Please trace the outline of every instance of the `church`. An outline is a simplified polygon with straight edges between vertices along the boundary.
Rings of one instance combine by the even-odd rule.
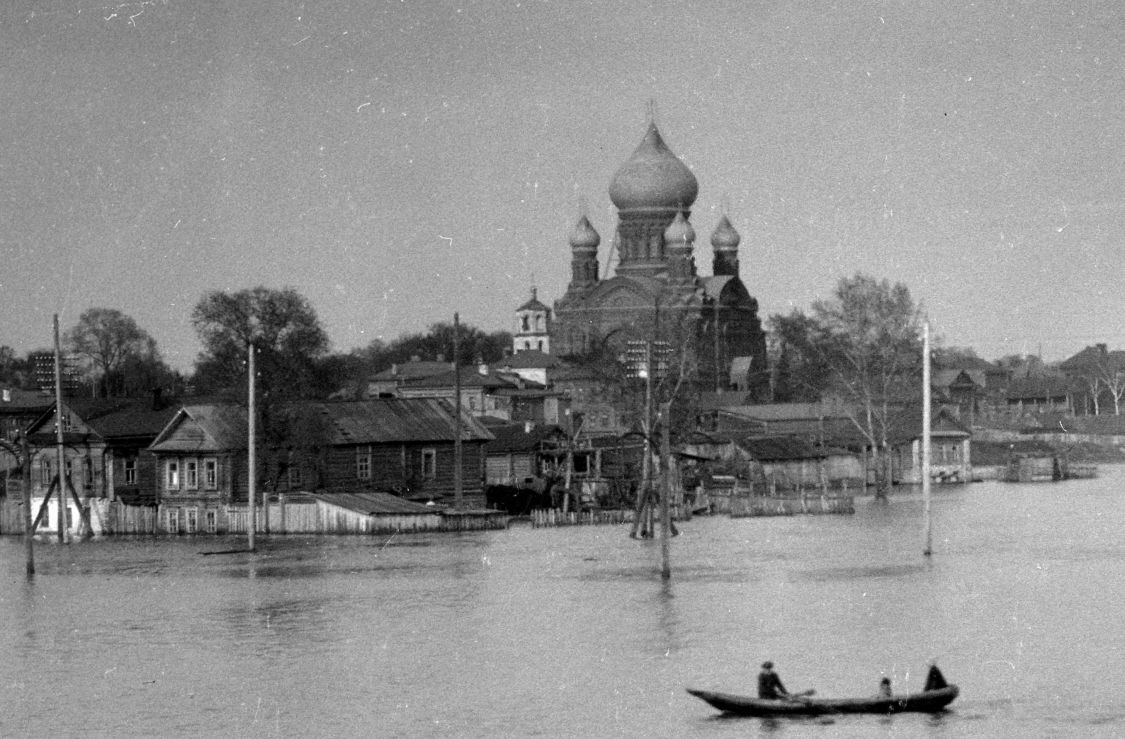
[[[554,303],[554,315],[548,326],[550,353],[560,357],[590,356],[610,351],[620,354],[628,341],[658,340],[690,352],[701,390],[741,390],[753,400],[766,401],[770,393],[765,339],[756,303],[739,276],[738,250],[741,238],[724,213],[710,236],[713,253],[711,276],[698,275],[693,253],[696,234],[690,219],[699,184],[690,169],[669,148],[652,120],[640,144],[612,177],[608,193],[619,215],[610,250],[616,264],[614,276],[598,276],[600,235],[584,214],[570,233],[571,277],[565,294]]]

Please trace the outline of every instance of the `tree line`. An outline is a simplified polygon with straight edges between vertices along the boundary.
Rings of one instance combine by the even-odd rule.
[[[234,292],[212,291],[205,294],[192,310],[192,323],[202,347],[189,377],[175,371],[162,358],[156,340],[131,317],[116,308],[96,307],[86,309],[62,337],[62,351],[74,361],[81,383],[77,394],[95,397],[129,397],[150,395],[156,388],[179,396],[189,389],[197,395],[234,395],[244,393],[248,346],[255,345],[260,392],[267,398],[292,399],[323,399],[333,394],[360,394],[367,376],[414,359],[454,361],[454,326],[452,321],[433,323],[427,331],[403,335],[390,341],[376,340],[364,347],[344,352],[332,352],[328,336],[312,304],[295,289],[258,287]],[[458,332],[458,360],[463,364],[500,361],[510,349],[513,337],[506,331],[489,332],[463,323]],[[48,348],[33,350],[21,358],[10,346],[0,346],[0,383],[24,389],[37,389],[34,355],[54,353]]]

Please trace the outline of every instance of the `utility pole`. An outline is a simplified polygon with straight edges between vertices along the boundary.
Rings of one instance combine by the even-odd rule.
[[[30,446],[26,432],[20,432],[20,442],[22,450],[22,486],[24,502],[24,511],[26,562],[26,571],[29,578],[35,574],[33,538],[34,531],[32,526],[31,507],[31,465]]]
[[[256,489],[257,485],[256,472],[256,362],[255,358],[256,350],[255,343],[251,339],[247,342],[248,360],[248,512],[248,551],[255,552],[256,508]]]
[[[929,325],[928,321],[923,324],[923,396],[922,477],[924,528],[924,556],[929,557],[932,553],[931,490],[931,366]]]
[[[672,490],[671,469],[670,430],[671,400],[662,404],[661,418],[662,422],[661,455],[663,473],[661,483],[661,540],[662,562],[662,579],[667,580],[671,578],[670,559],[671,517],[670,506],[670,499]]]
[[[462,452],[461,388],[459,354],[459,313],[454,313],[453,344],[453,360],[455,395],[454,410],[454,472],[455,510],[461,510],[463,506]]]
[[[58,543],[68,543],[66,496],[64,490],[64,484],[69,485],[69,477],[66,473],[66,468],[64,444],[61,368],[61,356],[58,313],[53,315],[54,363],[56,432],[57,472],[58,487],[56,491],[58,506]]]

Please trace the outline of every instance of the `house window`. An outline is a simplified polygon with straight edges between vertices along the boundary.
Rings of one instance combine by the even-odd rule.
[[[166,510],[166,528],[168,533],[179,533],[179,508],[170,508]]]
[[[180,469],[178,460],[169,460],[166,464],[166,488],[170,490],[175,489],[179,489],[180,485]]]
[[[135,485],[137,482],[137,458],[129,458],[124,461],[124,485]]]
[[[206,489],[213,490],[217,488],[217,460],[213,458],[203,460],[204,474],[204,482]]]
[[[185,526],[186,533],[193,534],[197,532],[198,528],[198,514],[197,509],[193,508],[186,509]]]
[[[423,449],[421,457],[421,477],[426,480],[433,480],[436,476],[436,449]]]
[[[205,532],[212,534],[217,533],[217,512],[214,510],[205,510]]]
[[[197,460],[192,459],[185,462],[184,472],[186,488],[192,490],[198,489],[199,478],[198,477],[198,464]]]
[[[371,479],[371,446],[357,448],[356,457],[356,475],[358,479]]]

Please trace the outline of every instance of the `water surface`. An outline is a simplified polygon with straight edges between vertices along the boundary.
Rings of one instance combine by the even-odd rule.
[[[1125,641],[1121,626],[1125,576],[1123,469],[1110,467],[1097,480],[1031,484],[986,483],[934,489],[934,555],[922,557],[922,499],[914,492],[899,490],[889,504],[860,500],[855,515],[754,519],[696,518],[672,543],[672,580],[660,579],[660,543],[630,540],[625,526],[376,537],[260,537],[258,553],[204,554],[241,546],[240,538],[105,539],[62,546],[47,541],[36,547],[38,575],[27,582],[21,538],[0,537],[0,701],[0,735],[207,736],[1014,736],[1125,736]],[[725,719],[683,691],[688,686],[749,693],[762,659],[773,659],[790,690],[813,688],[826,698],[870,694],[885,673],[900,691],[920,690],[931,658],[963,691],[951,710],[938,716],[850,717],[802,720]]]

